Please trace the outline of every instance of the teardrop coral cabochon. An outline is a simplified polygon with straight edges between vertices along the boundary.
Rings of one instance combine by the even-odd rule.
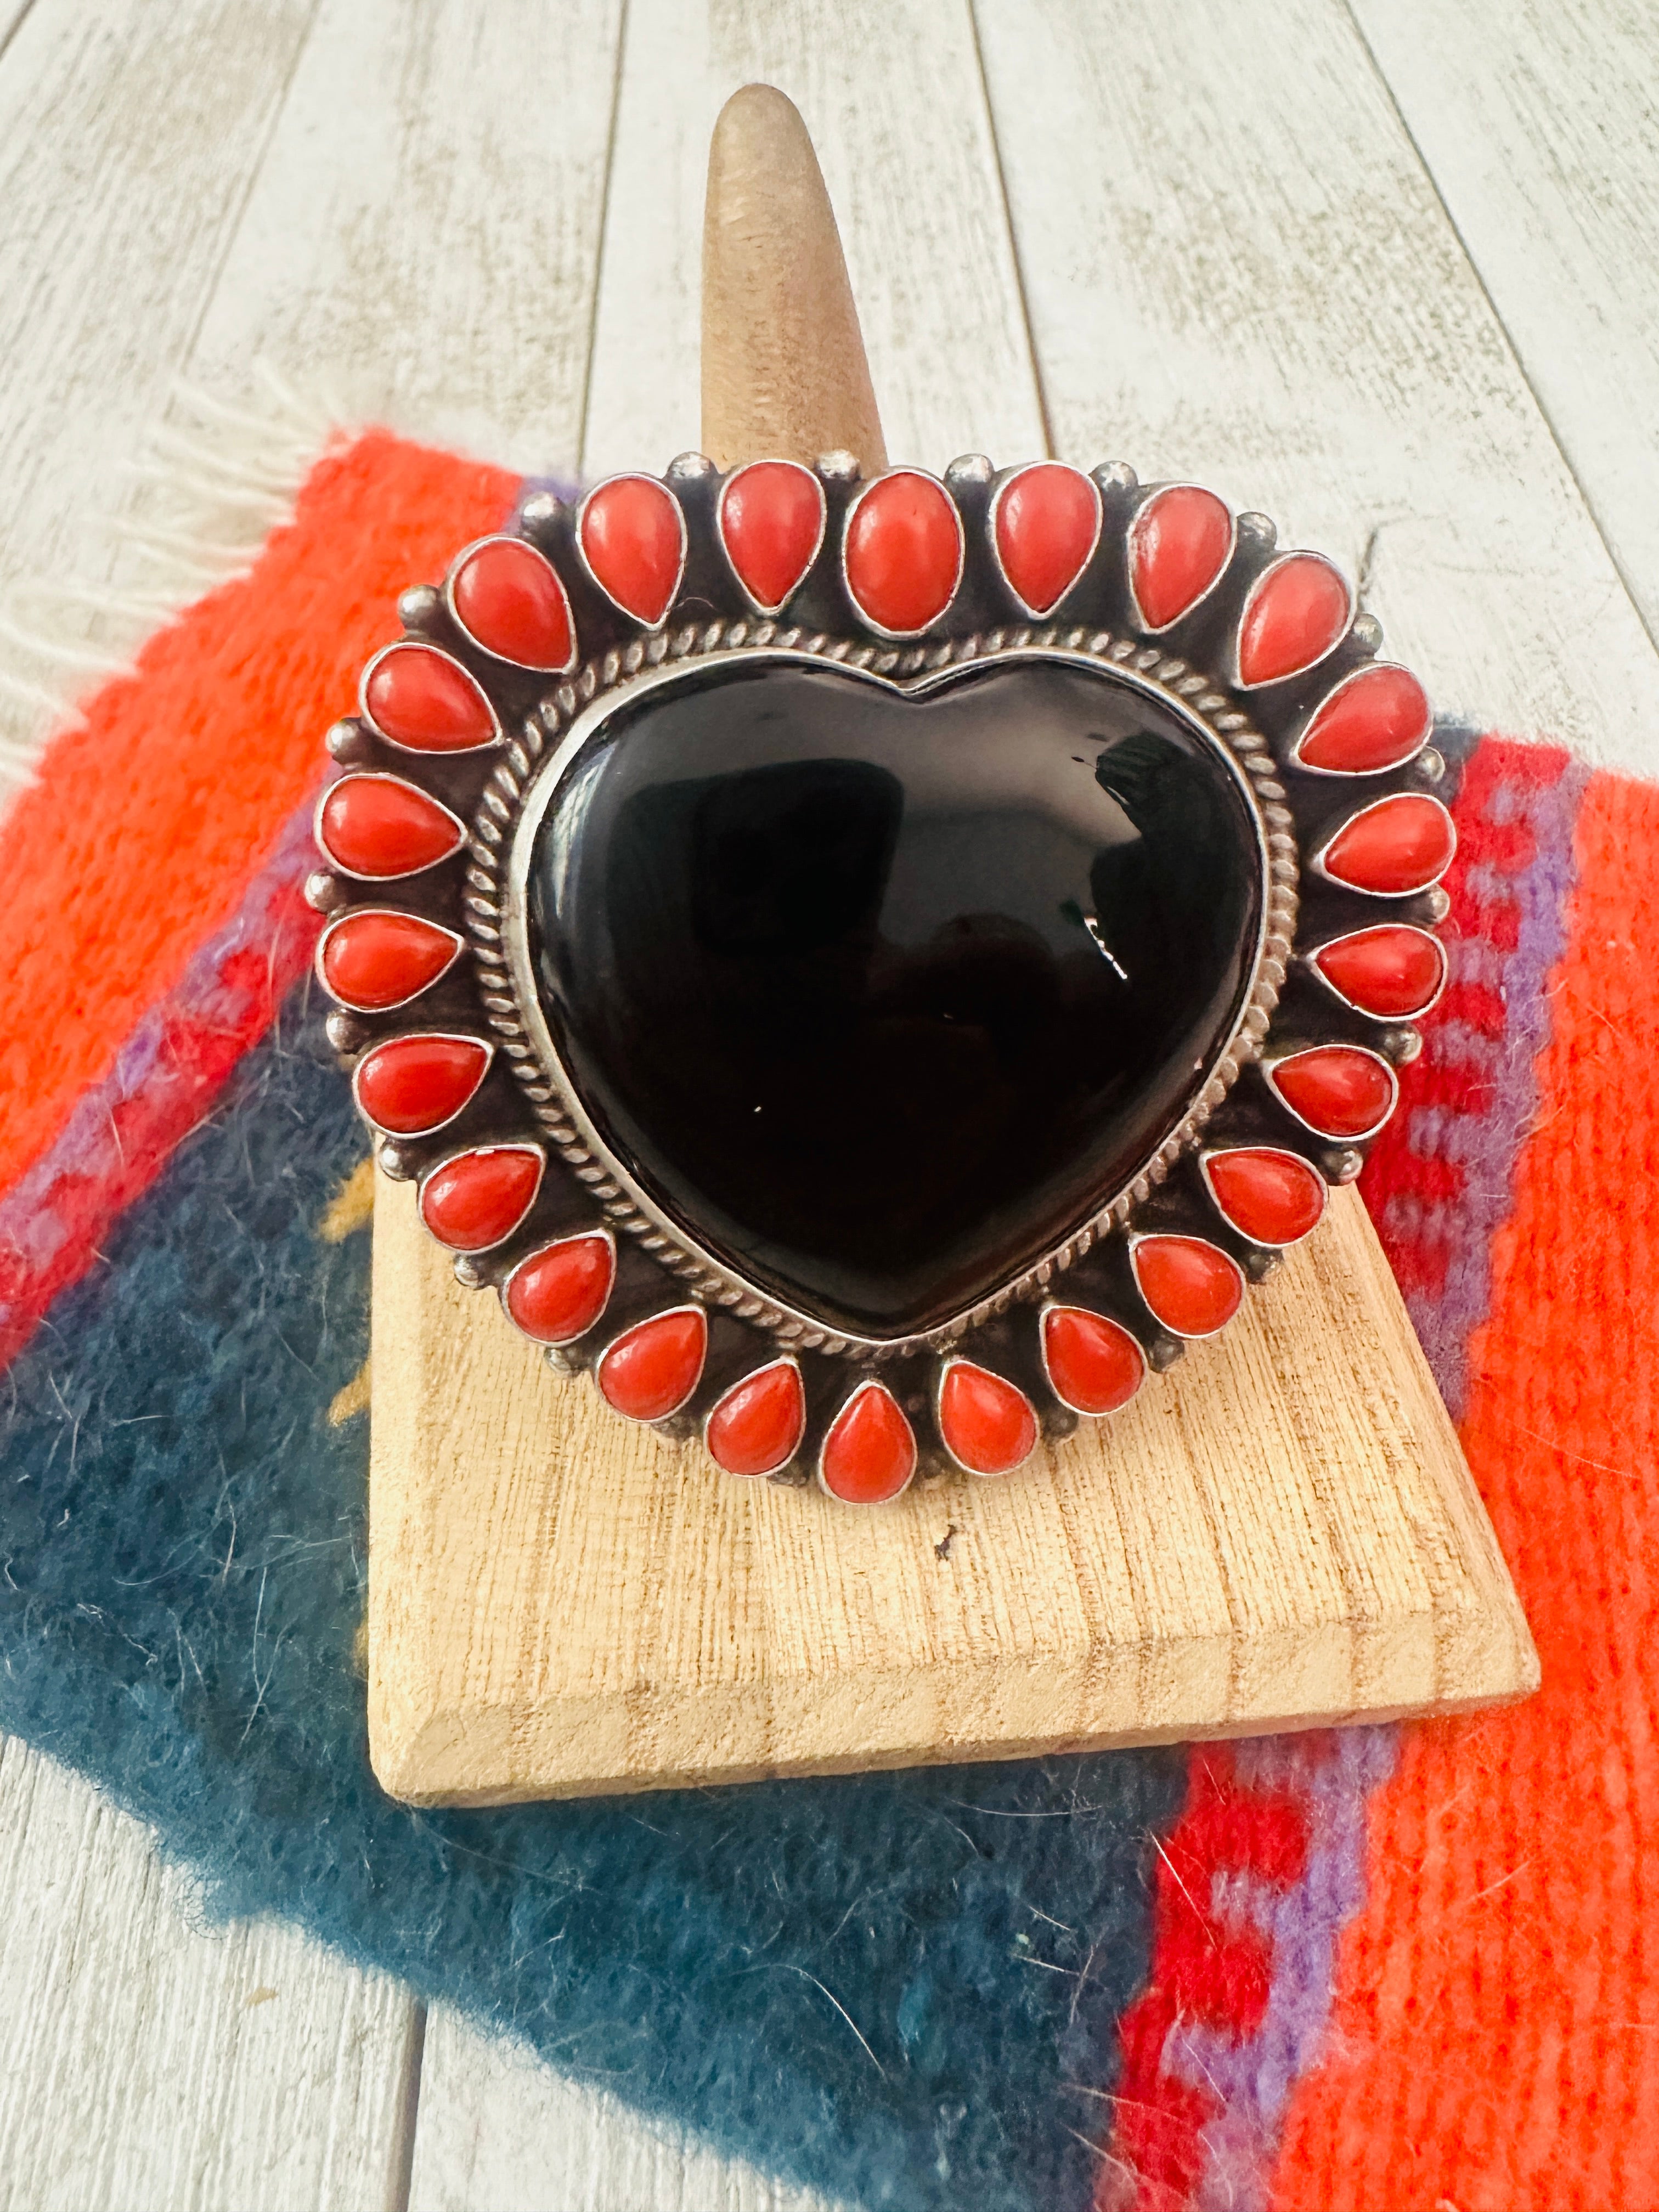
[[[1269,1085],[1297,1118],[1318,1135],[1353,1142],[1374,1135],[1391,1116],[1398,1093],[1397,1080],[1390,1066],[1376,1054],[1362,1047],[1335,1045],[1311,1048],[1264,1066]]]
[[[1001,1475],[1021,1465],[1036,1448],[1039,1431],[1035,1411],[1025,1395],[1006,1379],[966,1359],[953,1359],[946,1365],[939,1390],[939,1432],[952,1457],[969,1473],[983,1476]]]
[[[701,1306],[686,1306],[669,1310],[634,1325],[615,1340],[601,1356],[594,1372],[599,1389],[608,1404],[629,1419],[647,1423],[664,1419],[676,1412],[691,1397],[701,1378],[708,1348],[708,1321]]]
[[[902,1408],[884,1385],[870,1380],[855,1389],[830,1425],[819,1455],[819,1481],[825,1492],[842,1503],[866,1504],[889,1502],[904,1492],[915,1473],[919,1455],[914,1432]]]
[[[1140,507],[1131,526],[1128,541],[1128,582],[1142,628],[1154,632],[1167,629],[1198,605],[1214,586],[1228,565],[1235,543],[1235,523],[1230,509],[1216,495],[1198,485],[1178,483],[1155,490]]]
[[[1409,924],[1388,923],[1352,933],[1326,943],[1310,956],[1315,970],[1345,1003],[1378,1019],[1409,1019],[1427,1012],[1439,996],[1448,973],[1448,955],[1439,938]]]
[[[750,1476],[771,1474],[787,1464],[800,1446],[805,1426],[805,1400],[799,1367],[793,1358],[785,1357],[742,1378],[724,1393],[709,1413],[704,1432],[706,1448],[717,1465],[728,1474]]]
[[[363,879],[391,880],[419,872],[453,855],[465,841],[465,829],[459,818],[424,792],[400,777],[379,771],[343,775],[325,790],[318,805],[313,833],[321,853],[343,873]]]
[[[1452,817],[1441,801],[1424,793],[1401,792],[1381,799],[1354,814],[1316,856],[1316,866],[1328,878],[1353,889],[1379,896],[1398,896],[1425,890],[1443,874],[1455,853],[1456,834]]]
[[[359,1109],[374,1127],[397,1137],[432,1133],[453,1121],[475,1096],[488,1071],[492,1054],[490,1046],[471,1036],[435,1033],[408,1035],[375,1046],[359,1060],[352,1081]]]
[[[405,1004],[436,982],[450,968],[463,949],[461,937],[449,929],[396,908],[362,908],[349,913],[327,927],[319,943],[316,968],[323,985],[339,1003],[359,1012],[380,1012]]]
[[[526,1143],[477,1147],[434,1166],[421,1182],[418,1208],[425,1225],[441,1244],[460,1254],[477,1254],[501,1245],[520,1224],[536,1198],[545,1163],[541,1147]]]
[[[608,1303],[617,1273],[614,1241],[605,1231],[593,1231],[556,1240],[526,1256],[501,1285],[506,1311],[521,1331],[541,1345],[556,1346],[574,1342],[597,1324]]]
[[[1131,1333],[1112,1319],[1084,1308],[1058,1304],[1047,1310],[1042,1318],[1041,1345],[1044,1370],[1051,1388],[1063,1404],[1079,1413],[1097,1418],[1119,1410],[1134,1397],[1145,1378],[1147,1363],[1139,1344]]]
[[[771,616],[779,611],[805,578],[821,550],[826,526],[827,504],[823,486],[813,472],[797,462],[764,459],[740,467],[723,483],[719,501],[718,526],[724,549],[739,583],[760,611]]]
[[[1131,1247],[1131,1261],[1137,1285],[1156,1321],[1176,1337],[1200,1338],[1215,1334],[1235,1316],[1242,1302],[1245,1280],[1237,1263],[1218,1248],[1202,1239],[1182,1235],[1156,1234],[1134,1238]]]
[[[1326,1186],[1316,1170],[1297,1155],[1280,1149],[1256,1146],[1212,1152],[1203,1156],[1203,1172],[1219,1212],[1243,1237],[1264,1248],[1280,1248],[1301,1240],[1316,1226],[1325,1208]]]
[[[1293,750],[1293,757],[1303,769],[1323,774],[1375,774],[1406,764],[1427,742],[1432,725],[1432,710],[1422,684],[1409,670],[1393,663],[1371,663],[1345,678],[1315,709]]]
[[[360,685],[362,714],[387,740],[408,750],[437,754],[470,751],[496,742],[501,734],[492,707],[482,687],[459,662],[430,644],[406,640],[385,647],[367,665]]]
[[[858,495],[848,513],[844,552],[847,586],[860,612],[873,629],[892,637],[915,636],[945,615],[960,584],[965,554],[965,539],[959,510],[941,482],[921,471],[900,469],[872,481]]]
[[[1240,620],[1237,652],[1238,684],[1249,690],[1287,680],[1307,671],[1326,657],[1346,634],[1353,614],[1353,594],[1341,573],[1323,556],[1298,550],[1271,562],[1252,586]]]
[[[494,535],[467,548],[453,563],[446,588],[452,612],[470,639],[495,658],[538,673],[563,673],[574,666],[577,654],[568,599],[556,569],[538,549],[522,538]]]
[[[1026,611],[1036,618],[1048,614],[1081,578],[1100,540],[1103,509],[1100,490],[1093,480],[1074,468],[1055,462],[1040,462],[1016,471],[1000,485],[992,505],[992,531],[996,556],[1007,582]]]
[[[596,487],[583,501],[578,514],[577,543],[591,576],[617,608],[647,629],[660,627],[678,592],[687,557],[687,532],[684,511],[671,492],[656,477],[629,473],[612,477]]]

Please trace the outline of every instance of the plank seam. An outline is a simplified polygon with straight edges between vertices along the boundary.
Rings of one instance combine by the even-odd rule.
[[[617,29],[611,104],[606,137],[605,184],[599,217],[589,312],[588,339],[579,410],[580,472],[586,473],[590,428],[592,380],[599,328],[600,301],[612,208],[616,154],[629,28],[630,0],[620,0]]]
[[[402,2063],[399,2107],[391,2160],[386,2202],[387,2212],[409,2212],[416,2141],[428,2020],[428,2005],[418,1996],[412,1999],[410,2020]]]
[[[979,25],[976,0],[964,0],[980,85],[981,101],[992,149],[1020,319],[1035,391],[1044,452],[1053,458],[1055,449],[1045,376],[1036,343],[1025,277],[1024,266],[1017,231]]]
[[[223,245],[210,283],[203,288],[198,312],[179,357],[187,362],[194,358],[204,326],[222,285],[225,271],[236,250],[256,185],[262,174],[302,60],[315,31],[322,0],[313,0],[304,32],[295,45],[278,94],[273,101],[258,157],[250,166],[235,218],[226,230]]]
[[[5,57],[21,27],[33,10],[34,0],[23,0],[23,3],[10,23],[0,35],[0,63],[3,63]]]
[[[1659,655],[1659,633],[1649,622],[1619,554],[1605,530],[1595,501],[1579,473],[1492,291],[1477,256],[1462,227],[1425,151],[1416,135],[1352,0],[1342,0],[1343,8],[1369,65],[1439,206],[1526,389],[1574,487],[1643,633]]]

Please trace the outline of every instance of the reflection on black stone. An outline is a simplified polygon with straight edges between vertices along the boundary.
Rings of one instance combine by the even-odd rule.
[[[881,1337],[934,1325],[1018,1273],[1131,1178],[1181,1115],[1238,1015],[1257,933],[1262,891],[1255,827],[1230,771],[1179,718],[1103,671],[1050,663],[964,672],[918,700],[838,670],[775,663],[699,670],[617,709],[568,772],[538,832],[529,884],[532,953],[550,1026],[589,1114],[665,1209],[754,1280],[832,1327]]]

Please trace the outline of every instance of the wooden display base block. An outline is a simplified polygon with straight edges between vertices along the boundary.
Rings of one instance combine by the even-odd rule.
[[[459,1288],[446,1255],[418,1226],[410,1188],[381,1184],[375,1215],[368,1719],[374,1768],[390,1793],[416,1803],[463,1805],[1005,1757],[1464,1709],[1522,1696],[1538,1684],[1537,1658],[1500,1554],[1369,1220],[1352,1190],[1335,1194],[1325,1223],[1217,1338],[1146,1385],[1135,1404],[1005,1480],[920,1483],[890,1508],[848,1509],[818,1492],[720,1476],[695,1446],[677,1447],[612,1415],[587,1378],[560,1380],[506,1322],[492,1296]]]

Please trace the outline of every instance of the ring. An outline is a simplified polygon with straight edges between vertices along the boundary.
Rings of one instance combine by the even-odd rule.
[[[571,504],[544,492],[398,604],[404,632],[362,672],[358,712],[328,734],[340,773],[318,802],[318,970],[381,1169],[415,1184],[423,1224],[560,1372],[587,1371],[616,1413],[702,1443],[726,1474],[809,1483],[848,1504],[885,1503],[927,1472],[1008,1474],[1049,1438],[1119,1409],[1188,1345],[1213,1335],[1362,1165],[1447,975],[1441,880],[1455,849],[1428,700],[1335,564],[1193,483],[1141,485],[1127,468],[957,460],[941,478],[907,466],[864,482],[850,455],[614,475]]]

